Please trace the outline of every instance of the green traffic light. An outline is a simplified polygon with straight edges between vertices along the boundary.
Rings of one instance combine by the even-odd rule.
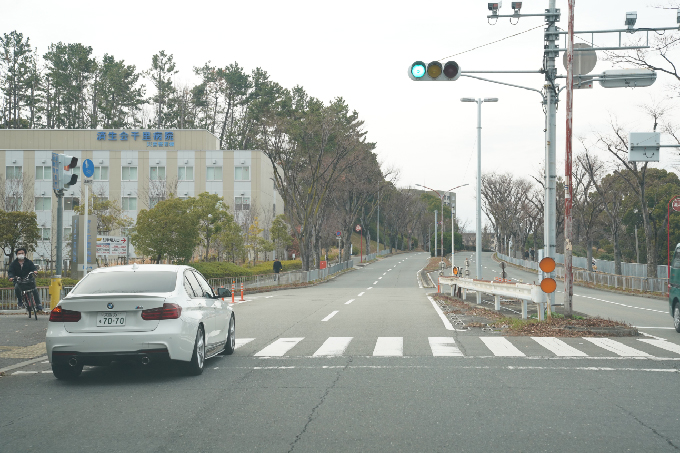
[[[418,61],[412,65],[411,70],[412,75],[416,78],[421,78],[425,75],[426,71],[426,67],[424,62]]]

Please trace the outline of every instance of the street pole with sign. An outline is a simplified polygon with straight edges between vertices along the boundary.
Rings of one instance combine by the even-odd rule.
[[[83,277],[87,276],[88,262],[88,235],[89,231],[88,218],[89,192],[89,186],[92,182],[91,178],[94,173],[94,167],[92,159],[84,159],[82,166],[82,170],[84,178],[83,182],[84,196],[85,199],[84,204],[84,219],[83,230],[81,233],[83,237]]]
[[[671,205],[674,211],[680,211],[680,195],[677,195],[670,199],[668,204],[667,225],[667,246],[668,248],[667,253],[668,267],[667,265],[669,284],[670,282],[670,213]]]
[[[363,234],[362,227],[359,225],[357,225],[355,229],[358,233],[359,231],[361,236],[360,243],[360,262],[363,263]]]

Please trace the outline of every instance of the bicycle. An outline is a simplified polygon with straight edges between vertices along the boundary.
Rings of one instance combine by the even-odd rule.
[[[29,319],[32,318],[32,312],[36,321],[38,319],[37,314],[37,309],[35,301],[34,291],[36,290],[35,276],[33,272],[24,278],[18,277],[17,276],[15,284],[20,288],[22,294],[22,298],[25,306],[28,312]]]

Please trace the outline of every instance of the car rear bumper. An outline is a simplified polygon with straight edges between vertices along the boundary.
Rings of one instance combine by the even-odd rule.
[[[179,319],[162,321],[154,331],[126,332],[106,331],[96,332],[68,332],[64,327],[64,323],[49,322],[46,338],[46,346],[48,359],[52,363],[60,363],[63,359],[67,362],[74,356],[88,362],[83,364],[92,364],[117,360],[135,360],[147,357],[151,360],[171,360],[190,361],[192,356],[196,334],[197,325]]]
[[[52,351],[52,364],[92,365],[105,365],[112,361],[117,361],[136,362],[146,364],[153,362],[170,361],[170,356],[167,349],[152,349],[148,350],[117,352],[88,352],[66,351]]]

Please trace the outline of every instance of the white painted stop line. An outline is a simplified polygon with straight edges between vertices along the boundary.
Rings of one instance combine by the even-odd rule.
[[[598,346],[616,354],[623,357],[649,357],[650,355],[644,352],[631,347],[625,345],[617,341],[607,338],[594,338],[584,337],[582,338]]]
[[[345,351],[351,341],[354,337],[329,337],[317,351],[312,355],[316,357],[321,356],[327,357],[334,356],[341,356]]]
[[[376,344],[373,352],[373,356],[403,356],[403,337],[379,337],[376,342]]]
[[[512,356],[526,356],[518,349],[509,341],[505,338],[499,337],[480,337],[487,347],[495,356],[511,357]]]
[[[281,338],[272,343],[260,351],[255,354],[255,356],[263,356],[267,357],[282,356],[291,349],[298,343],[304,339],[304,337],[300,338]]]
[[[570,346],[563,341],[554,337],[530,337],[535,341],[545,348],[553,352],[556,356],[563,357],[587,357],[587,354],[577,349]]]
[[[235,341],[235,349],[237,349],[242,346],[254,340],[254,338],[237,338]]]
[[[456,347],[454,338],[450,337],[429,337],[429,341],[433,356],[451,356],[462,357],[463,353]]]

